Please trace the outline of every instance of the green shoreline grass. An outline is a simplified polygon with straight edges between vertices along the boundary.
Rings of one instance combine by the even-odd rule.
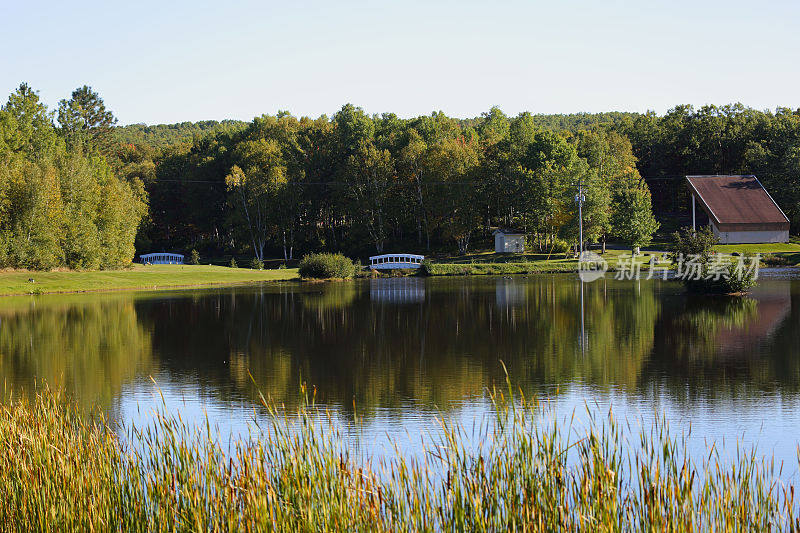
[[[428,275],[435,276],[533,274],[542,273],[573,273],[578,271],[578,263],[576,259],[564,258],[564,254],[548,254],[537,253],[515,254],[500,254],[490,251],[481,251],[462,256],[450,256],[434,257]],[[719,253],[730,254],[737,253],[750,256],[759,253],[762,257],[762,267],[789,267],[800,266],[800,244],[794,243],[727,245],[717,245],[713,248]],[[609,249],[602,256],[608,263],[609,271],[617,271],[623,266],[630,268],[630,264],[622,265],[621,261],[629,260],[631,251],[626,249]],[[662,258],[666,252],[646,249],[635,259],[643,272],[648,272],[650,257]],[[658,267],[671,266],[671,261],[664,261],[659,263]]]
[[[63,271],[41,272],[13,271],[0,272],[0,296],[27,294],[41,294],[144,289],[170,289],[195,286],[214,286],[290,280],[298,278],[297,269],[258,270],[208,265],[133,265],[131,269],[106,271]]]
[[[734,244],[726,245],[718,244],[714,246],[714,250],[725,253],[731,253],[736,252],[751,255],[758,253],[763,255],[768,254],[795,254],[800,253],[800,244],[792,242],[788,243],[777,243],[755,244]]]
[[[294,280],[299,279],[297,268],[261,270],[210,265],[143,265],[135,264],[129,269],[106,271],[61,271],[43,272],[21,271],[0,271],[0,296],[127,290],[159,290],[192,287],[205,287]],[[434,262],[428,275],[437,276],[536,274],[578,272],[577,260],[543,254],[498,254],[491,252],[479,252],[464,256],[442,257],[438,262]],[[784,259],[780,266],[792,266],[800,264],[800,243],[768,245],[719,245],[714,248],[723,253],[741,252],[751,254],[756,253],[769,254]],[[631,253],[627,250],[609,249],[604,256],[609,263],[609,271],[618,270],[620,258]],[[662,256],[663,252],[644,251],[636,260],[642,262],[641,269],[647,271],[647,263],[652,255]]]
[[[427,275],[436,276],[486,275],[536,274],[559,273],[573,273],[578,272],[578,261],[573,258],[564,258],[562,254],[553,255],[549,256],[545,254],[499,254],[491,252],[472,254],[468,256],[445,258],[441,261],[432,263]],[[620,269],[620,262],[630,258],[630,250],[608,250],[602,257],[607,260],[610,272]],[[635,258],[642,271],[647,271],[649,262],[653,256],[660,259],[665,253],[644,251]],[[659,267],[668,266],[670,262],[660,262]]]
[[[534,402],[508,401],[501,394],[491,393],[495,414],[470,429],[442,419],[439,435],[427,437],[424,455],[414,457],[397,448],[378,463],[362,456],[329,416],[304,403],[294,415],[263,401],[269,415],[266,423],[247,438],[225,445],[208,425],[199,429],[162,410],[150,427],[125,429],[129,441],[121,441],[102,419],[89,420],[66,402],[46,390],[29,401],[24,398],[0,405],[0,484],[3,494],[0,510],[0,530],[5,531],[483,531],[755,531],[798,530],[800,524],[794,486],[777,481],[782,465],[738,448],[734,459],[722,460],[717,442],[691,458],[685,438],[674,438],[663,420],[626,439],[612,414],[591,416],[585,429],[569,419],[561,423],[547,421],[545,410]]]
[[[548,262],[492,263],[433,263],[427,272],[428,276],[457,276],[480,275],[501,275],[547,273],[566,273],[578,271],[578,261],[565,261],[561,262],[549,261]]]

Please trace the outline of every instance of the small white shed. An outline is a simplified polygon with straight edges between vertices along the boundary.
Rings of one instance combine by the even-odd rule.
[[[500,253],[524,253],[525,249],[525,233],[517,230],[499,228],[493,232],[495,239],[495,252]]]

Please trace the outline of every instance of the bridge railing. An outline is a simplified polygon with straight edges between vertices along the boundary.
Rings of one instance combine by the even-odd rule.
[[[393,268],[418,268],[424,260],[424,256],[415,254],[401,254],[383,254],[375,256],[371,256],[369,259],[369,268],[382,268],[386,269]]]

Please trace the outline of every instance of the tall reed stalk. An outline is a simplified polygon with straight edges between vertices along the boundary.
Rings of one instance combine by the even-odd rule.
[[[17,399],[0,405],[0,531],[458,531],[768,531],[800,529],[793,487],[776,482],[780,472],[771,460],[738,450],[733,460],[725,460],[713,445],[702,457],[690,457],[686,439],[672,437],[663,419],[640,433],[636,442],[629,442],[612,413],[596,419],[592,413],[580,430],[572,420],[543,422],[543,407],[507,391],[490,393],[497,413],[473,430],[443,419],[440,431],[425,442],[425,453],[413,457],[396,448],[385,460],[374,462],[354,452],[335,424],[324,421],[311,403],[304,404],[296,414],[286,415],[267,402],[268,424],[255,438],[235,440],[225,449],[208,426],[199,429],[163,412],[147,428],[129,428],[124,440],[99,417],[86,417],[57,394],[44,389],[31,400]]]

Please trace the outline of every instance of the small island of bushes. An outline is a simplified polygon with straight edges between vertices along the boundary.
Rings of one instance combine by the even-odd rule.
[[[743,295],[756,285],[756,274],[749,268],[741,268],[738,261],[726,256],[714,256],[713,248],[717,243],[717,239],[710,228],[706,227],[695,231],[687,227],[678,232],[673,233],[675,255],[675,259],[679,264],[676,274],[676,278],[681,279],[687,290],[692,293],[710,295]],[[739,255],[740,260],[744,262],[746,258]],[[756,259],[749,258],[748,264]]]

